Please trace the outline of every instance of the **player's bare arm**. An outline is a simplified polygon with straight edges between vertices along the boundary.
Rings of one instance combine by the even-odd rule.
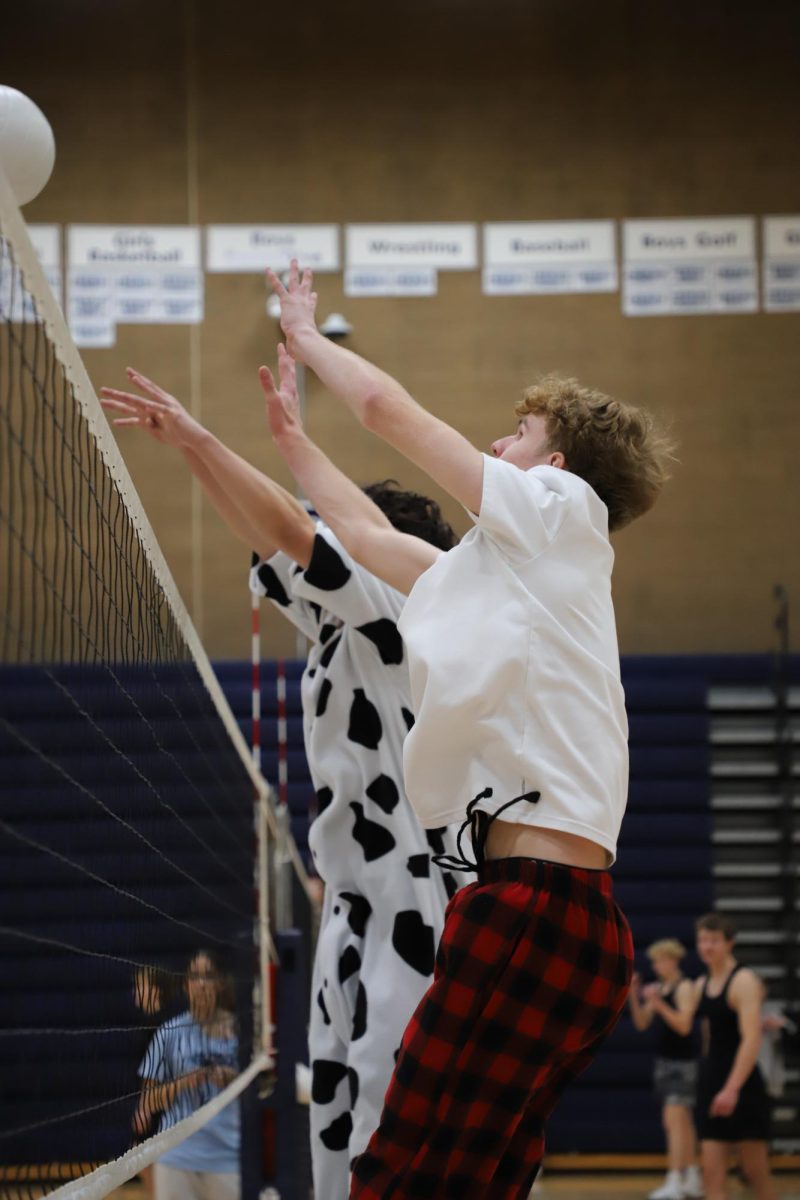
[[[361,424],[387,442],[424,471],[441,487],[472,512],[479,513],[483,479],[483,458],[480,452],[462,435],[419,405],[395,379],[364,359],[327,339],[317,329],[315,318],[316,300],[311,272],[307,270],[300,275],[297,262],[293,261],[286,287],[272,271],[266,273],[281,302],[281,321],[290,355],[312,369],[329,390],[347,405]]]
[[[130,383],[142,394],[105,387],[101,389],[101,402],[106,409],[117,414],[114,425],[140,429],[156,441],[177,449],[232,532],[252,550],[265,559],[281,549],[302,566],[308,566],[314,539],[313,521],[294,497],[223,443],[193,417],[177,399],[139,372],[129,367],[127,372]],[[298,408],[293,363],[281,367],[281,385],[287,406]]]
[[[326,455],[307,437],[297,415],[287,403],[268,368],[262,366],[259,375],[266,402],[267,417],[274,442],[302,490],[351,555],[367,569],[403,593],[408,593],[416,580],[442,552],[424,540],[396,530],[376,505],[328,459]],[[282,364],[291,357],[281,345],[278,359]]]

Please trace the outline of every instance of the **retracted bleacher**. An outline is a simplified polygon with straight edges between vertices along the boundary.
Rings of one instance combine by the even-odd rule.
[[[616,899],[630,921],[634,936],[637,969],[648,978],[645,948],[659,938],[676,937],[688,948],[694,946],[693,919],[712,907],[713,886],[710,793],[709,718],[707,708],[708,679],[705,665],[690,658],[626,657],[622,666],[630,733],[630,789],[614,874]],[[626,1011],[610,1038],[584,1076],[565,1094],[548,1127],[547,1145],[551,1153],[651,1152],[664,1149],[660,1115],[651,1084],[655,1031],[637,1033]],[[699,965],[691,954],[685,965],[693,975]]]

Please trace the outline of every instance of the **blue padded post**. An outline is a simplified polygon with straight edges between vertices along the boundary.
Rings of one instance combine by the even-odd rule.
[[[279,959],[276,1005],[277,1041],[277,1078],[275,1090],[266,1103],[275,1113],[275,1177],[271,1182],[283,1200],[307,1200],[311,1187],[308,1109],[296,1101],[295,1064],[307,1061],[307,1029],[309,1002],[308,943],[299,929],[275,933],[275,943]]]

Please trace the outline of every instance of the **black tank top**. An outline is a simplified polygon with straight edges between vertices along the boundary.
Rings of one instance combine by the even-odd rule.
[[[687,1061],[695,1058],[694,1039],[691,1032],[687,1035],[680,1034],[671,1028],[663,1018],[659,1018],[660,1028],[656,1051],[656,1056],[663,1059]],[[684,980],[680,979],[669,993],[662,993],[661,998],[665,1004],[677,1012],[677,1006],[675,1002],[675,993],[677,989]]]
[[[709,1032],[708,1059],[720,1066],[732,1063],[736,1055],[741,1040],[737,1013],[728,1005],[727,996],[731,981],[736,973],[742,968],[738,963],[729,974],[722,990],[718,996],[710,997],[707,993],[709,977],[706,978],[697,1012],[698,1017],[707,1018]]]

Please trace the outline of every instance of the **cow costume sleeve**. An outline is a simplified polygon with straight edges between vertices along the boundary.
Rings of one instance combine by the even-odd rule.
[[[249,584],[251,592],[263,598],[269,599],[282,614],[295,625],[298,630],[312,642],[317,642],[324,621],[320,606],[294,594],[293,583],[302,572],[302,568],[283,552],[279,551],[265,561],[254,552],[250,571]]]
[[[372,574],[354,560],[330,529],[320,523],[317,530],[311,559],[305,571],[292,577],[292,593],[294,598],[312,606],[317,606],[333,620],[350,626],[375,648],[384,665],[398,665],[403,662],[404,654],[403,644],[396,624],[406,598]]]

